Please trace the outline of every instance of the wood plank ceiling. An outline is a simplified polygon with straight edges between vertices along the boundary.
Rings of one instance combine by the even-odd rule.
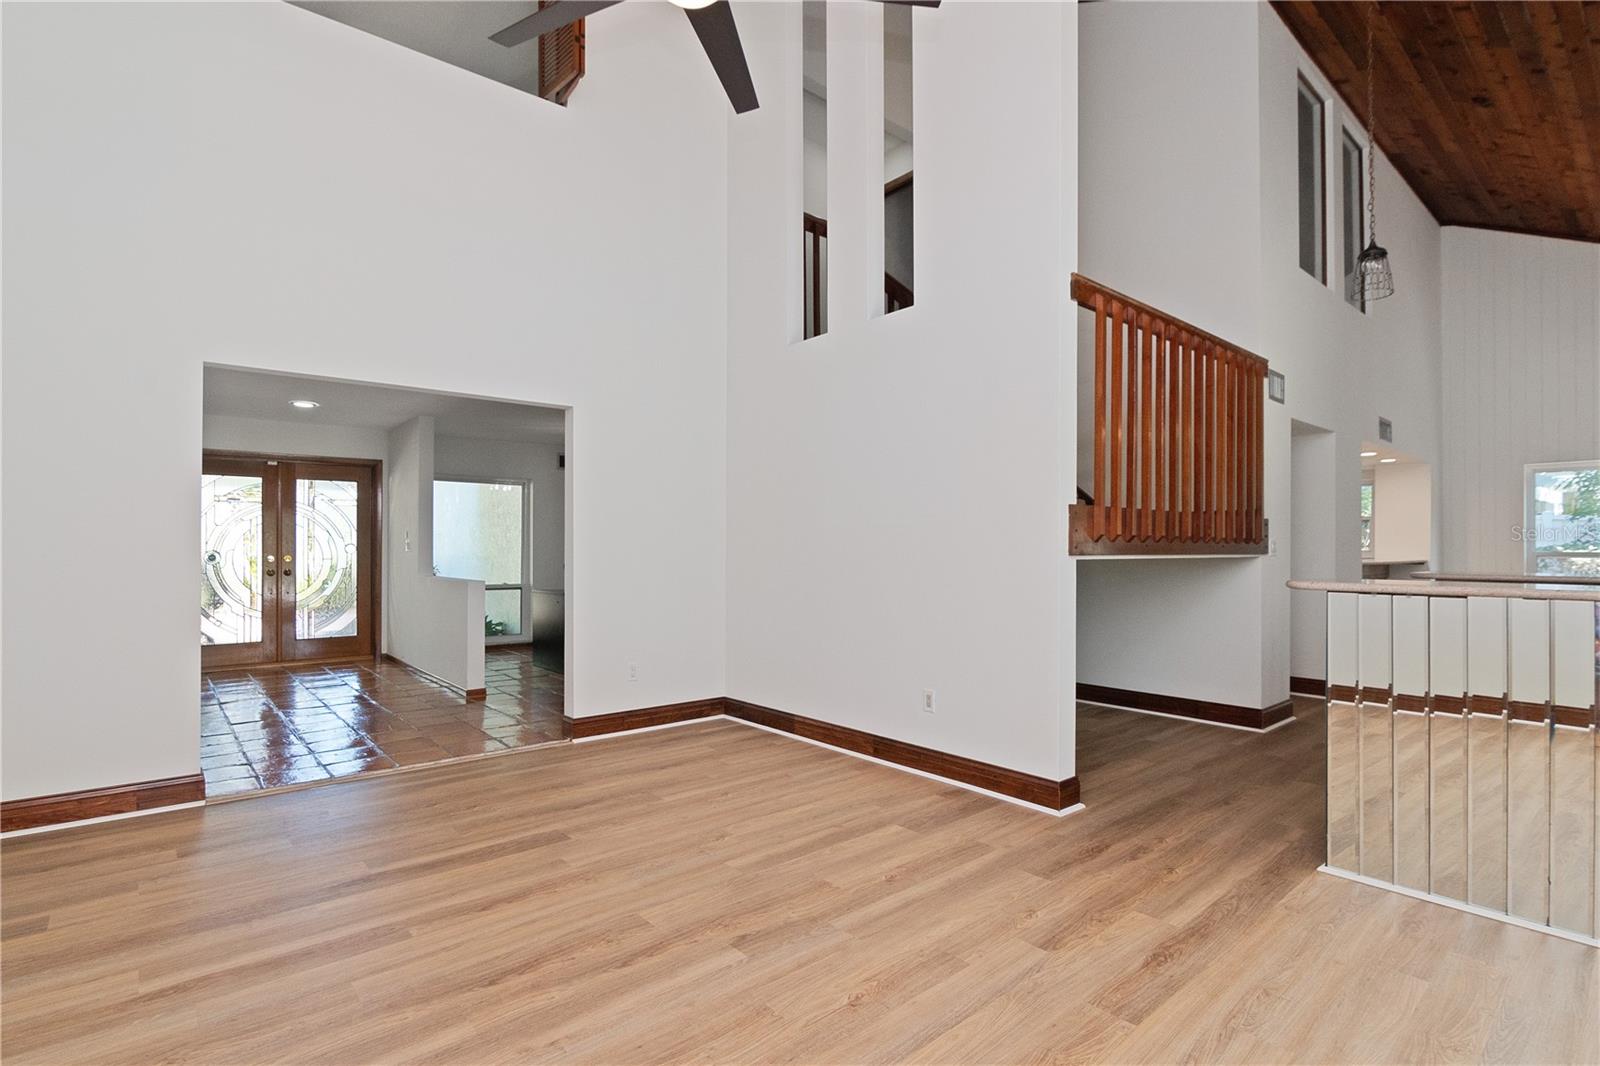
[[[1390,2],[1376,4],[1375,35],[1379,145],[1440,222],[1600,242],[1600,0],[1541,2]],[[1373,4],[1320,0],[1273,0],[1274,9],[1359,118],[1366,116],[1366,18]]]

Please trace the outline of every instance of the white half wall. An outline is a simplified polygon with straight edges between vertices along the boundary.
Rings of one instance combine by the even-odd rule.
[[[572,408],[568,695],[579,716],[725,693],[727,106],[721,87],[679,11],[666,4],[623,3],[589,39],[592,74],[564,109],[284,3],[3,5],[4,286],[3,523],[4,567],[1,796],[11,799],[198,772],[196,568],[205,362]],[[87,660],[72,640],[88,604],[139,603],[141,615]],[[139,457],[139,478],[96,477],[92,491],[65,491],[119,455]],[[121,553],[140,567],[103,566],[112,515]]]
[[[1523,573],[1525,545],[1513,535],[1524,522],[1524,465],[1600,458],[1600,245],[1448,226],[1443,230],[1444,298],[1444,431],[1447,460],[1443,467],[1443,566],[1450,570]]]
[[[916,130],[916,306],[882,316],[883,150],[881,7],[837,3],[828,9],[830,332],[799,342],[803,134],[799,4],[747,4],[738,8],[740,27],[762,97],[761,110],[735,120],[730,134],[728,693],[741,699],[1055,779],[1074,773],[1071,693],[1073,564],[1066,558],[1066,512],[1075,461],[1074,341],[1066,306],[1076,233],[1076,7],[1072,5],[987,2],[913,11]],[[972,55],[1007,56],[973,79]],[[924,689],[936,692],[936,712],[922,711]]]

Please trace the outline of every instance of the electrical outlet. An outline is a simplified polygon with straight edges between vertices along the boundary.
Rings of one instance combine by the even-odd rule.
[[[923,713],[934,714],[936,710],[936,695],[935,690],[927,689],[923,691],[922,704]]]
[[[639,676],[638,667],[637,663],[630,661],[627,665],[627,681],[632,682],[637,681]]]

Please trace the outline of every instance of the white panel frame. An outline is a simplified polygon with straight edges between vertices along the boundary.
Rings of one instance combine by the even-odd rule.
[[[1549,601],[1516,598],[1508,601],[1507,629],[1508,657],[1508,691],[1511,701],[1544,704],[1549,702],[1551,662]]]
[[[1352,593],[1328,593],[1327,598],[1327,678],[1329,685],[1357,686],[1359,661],[1358,654],[1359,624],[1358,603],[1362,596]]]
[[[1507,599],[1495,597],[1469,597],[1467,603],[1467,670],[1468,692],[1473,695],[1504,699],[1507,693]]]
[[[1392,601],[1392,671],[1394,692],[1425,697],[1429,691],[1429,598],[1418,596],[1395,596]]]
[[[1392,596],[1383,593],[1360,596],[1358,632],[1358,667],[1359,683],[1362,688],[1376,688],[1387,689],[1391,686],[1393,677]]]
[[[1429,612],[1429,693],[1446,696],[1465,697],[1467,690],[1467,644],[1467,606],[1465,600],[1458,598],[1430,597]]]

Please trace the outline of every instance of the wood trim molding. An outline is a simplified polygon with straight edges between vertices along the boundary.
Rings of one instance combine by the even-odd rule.
[[[487,696],[487,687],[481,687],[463,690],[465,697],[468,701],[475,702],[481,702],[486,700]]]
[[[125,814],[205,800],[205,786],[202,774],[185,776],[0,802],[0,833],[111,815]]]
[[[1445,695],[1435,695],[1430,698],[1432,714],[1455,715],[1461,715],[1467,713],[1467,702],[1465,696]]]
[[[1552,706],[1552,714],[1557,725],[1581,728],[1587,727],[1596,722],[1594,709],[1587,707],[1572,707],[1557,704]]]
[[[1468,695],[1467,700],[1467,713],[1472,714],[1481,714],[1499,717],[1505,712],[1505,702],[1503,697],[1478,695]]]
[[[1547,716],[1547,704],[1539,702],[1521,701],[1510,701],[1508,705],[1510,717],[1514,720],[1529,722],[1544,722]]]
[[[1401,693],[1396,693],[1392,700],[1394,709],[1416,713],[1426,713],[1427,703],[1425,696]]]
[[[571,738],[578,739],[715,717],[725,716],[983,789],[1057,811],[1076,805],[1081,794],[1077,777],[1057,781],[859,730],[730,698],[714,698],[592,716],[566,719]]]
[[[727,716],[785,733],[983,789],[1057,811],[1076,805],[1081,794],[1077,777],[1057,781],[866,732],[730,698],[725,700]]]
[[[1362,702],[1379,703],[1389,703],[1392,697],[1391,690],[1387,687],[1361,686],[1358,691]]]
[[[1292,718],[1292,701],[1286,700],[1265,708],[1256,708],[1124,689],[1079,682],[1077,686],[1077,698],[1082,701],[1163,714],[1249,729],[1264,730]]]
[[[1327,697],[1331,702],[1352,703],[1357,702],[1359,693],[1356,687],[1337,684],[1328,685]]]
[[[1326,694],[1327,685],[1324,679],[1290,675],[1289,686],[1291,693],[1321,697]]]
[[[724,700],[719,697],[634,709],[594,716],[570,717],[565,719],[569,735],[573,740],[718,716],[724,713]]]

